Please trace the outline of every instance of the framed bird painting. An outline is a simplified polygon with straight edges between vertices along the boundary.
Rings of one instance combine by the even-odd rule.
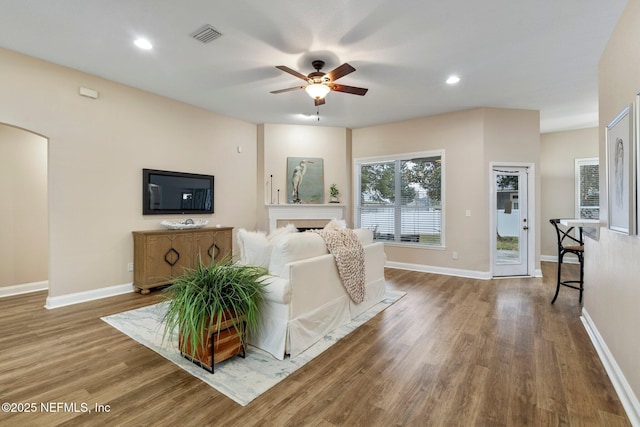
[[[324,204],[324,167],[322,158],[302,157],[287,157],[287,202],[291,204]]]

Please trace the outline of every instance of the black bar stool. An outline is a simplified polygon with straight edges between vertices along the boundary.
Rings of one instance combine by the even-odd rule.
[[[560,219],[550,219],[550,223],[554,226],[557,235],[558,249],[557,285],[555,294],[551,303],[552,304],[556,301],[559,291],[561,285],[571,288],[576,289],[580,291],[579,302],[582,303],[584,279],[584,245],[582,239],[582,233],[580,230],[579,240],[569,234],[574,230],[574,226],[564,230],[559,227]],[[561,280],[561,274],[563,259],[566,253],[575,254],[578,258],[580,266],[580,276],[579,280]],[[570,243],[576,244],[565,244],[565,238]]]

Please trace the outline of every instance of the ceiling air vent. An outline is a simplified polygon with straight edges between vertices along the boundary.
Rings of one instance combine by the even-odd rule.
[[[203,43],[208,43],[220,37],[222,34],[210,25],[207,24],[201,27],[192,33],[191,32],[191,36],[195,39]]]

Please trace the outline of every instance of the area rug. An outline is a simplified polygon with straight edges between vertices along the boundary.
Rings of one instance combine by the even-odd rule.
[[[210,373],[181,357],[177,348],[177,337],[163,341],[164,326],[162,321],[167,303],[161,303],[101,318],[105,322],[169,360],[241,405],[245,406],[253,400],[323,352],[344,337],[404,296],[405,292],[387,289],[383,300],[347,324],[335,330],[298,356],[292,359],[288,357],[281,361],[264,351],[250,346],[246,349],[246,358],[234,357],[215,365],[215,374]]]

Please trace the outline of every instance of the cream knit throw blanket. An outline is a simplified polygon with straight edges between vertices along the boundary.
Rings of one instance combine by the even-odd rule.
[[[313,230],[323,238],[329,251],[334,257],[339,274],[347,293],[353,301],[357,304],[361,303],[364,299],[365,293],[365,280],[364,249],[360,241],[354,231],[350,229],[337,229],[332,230]]]

